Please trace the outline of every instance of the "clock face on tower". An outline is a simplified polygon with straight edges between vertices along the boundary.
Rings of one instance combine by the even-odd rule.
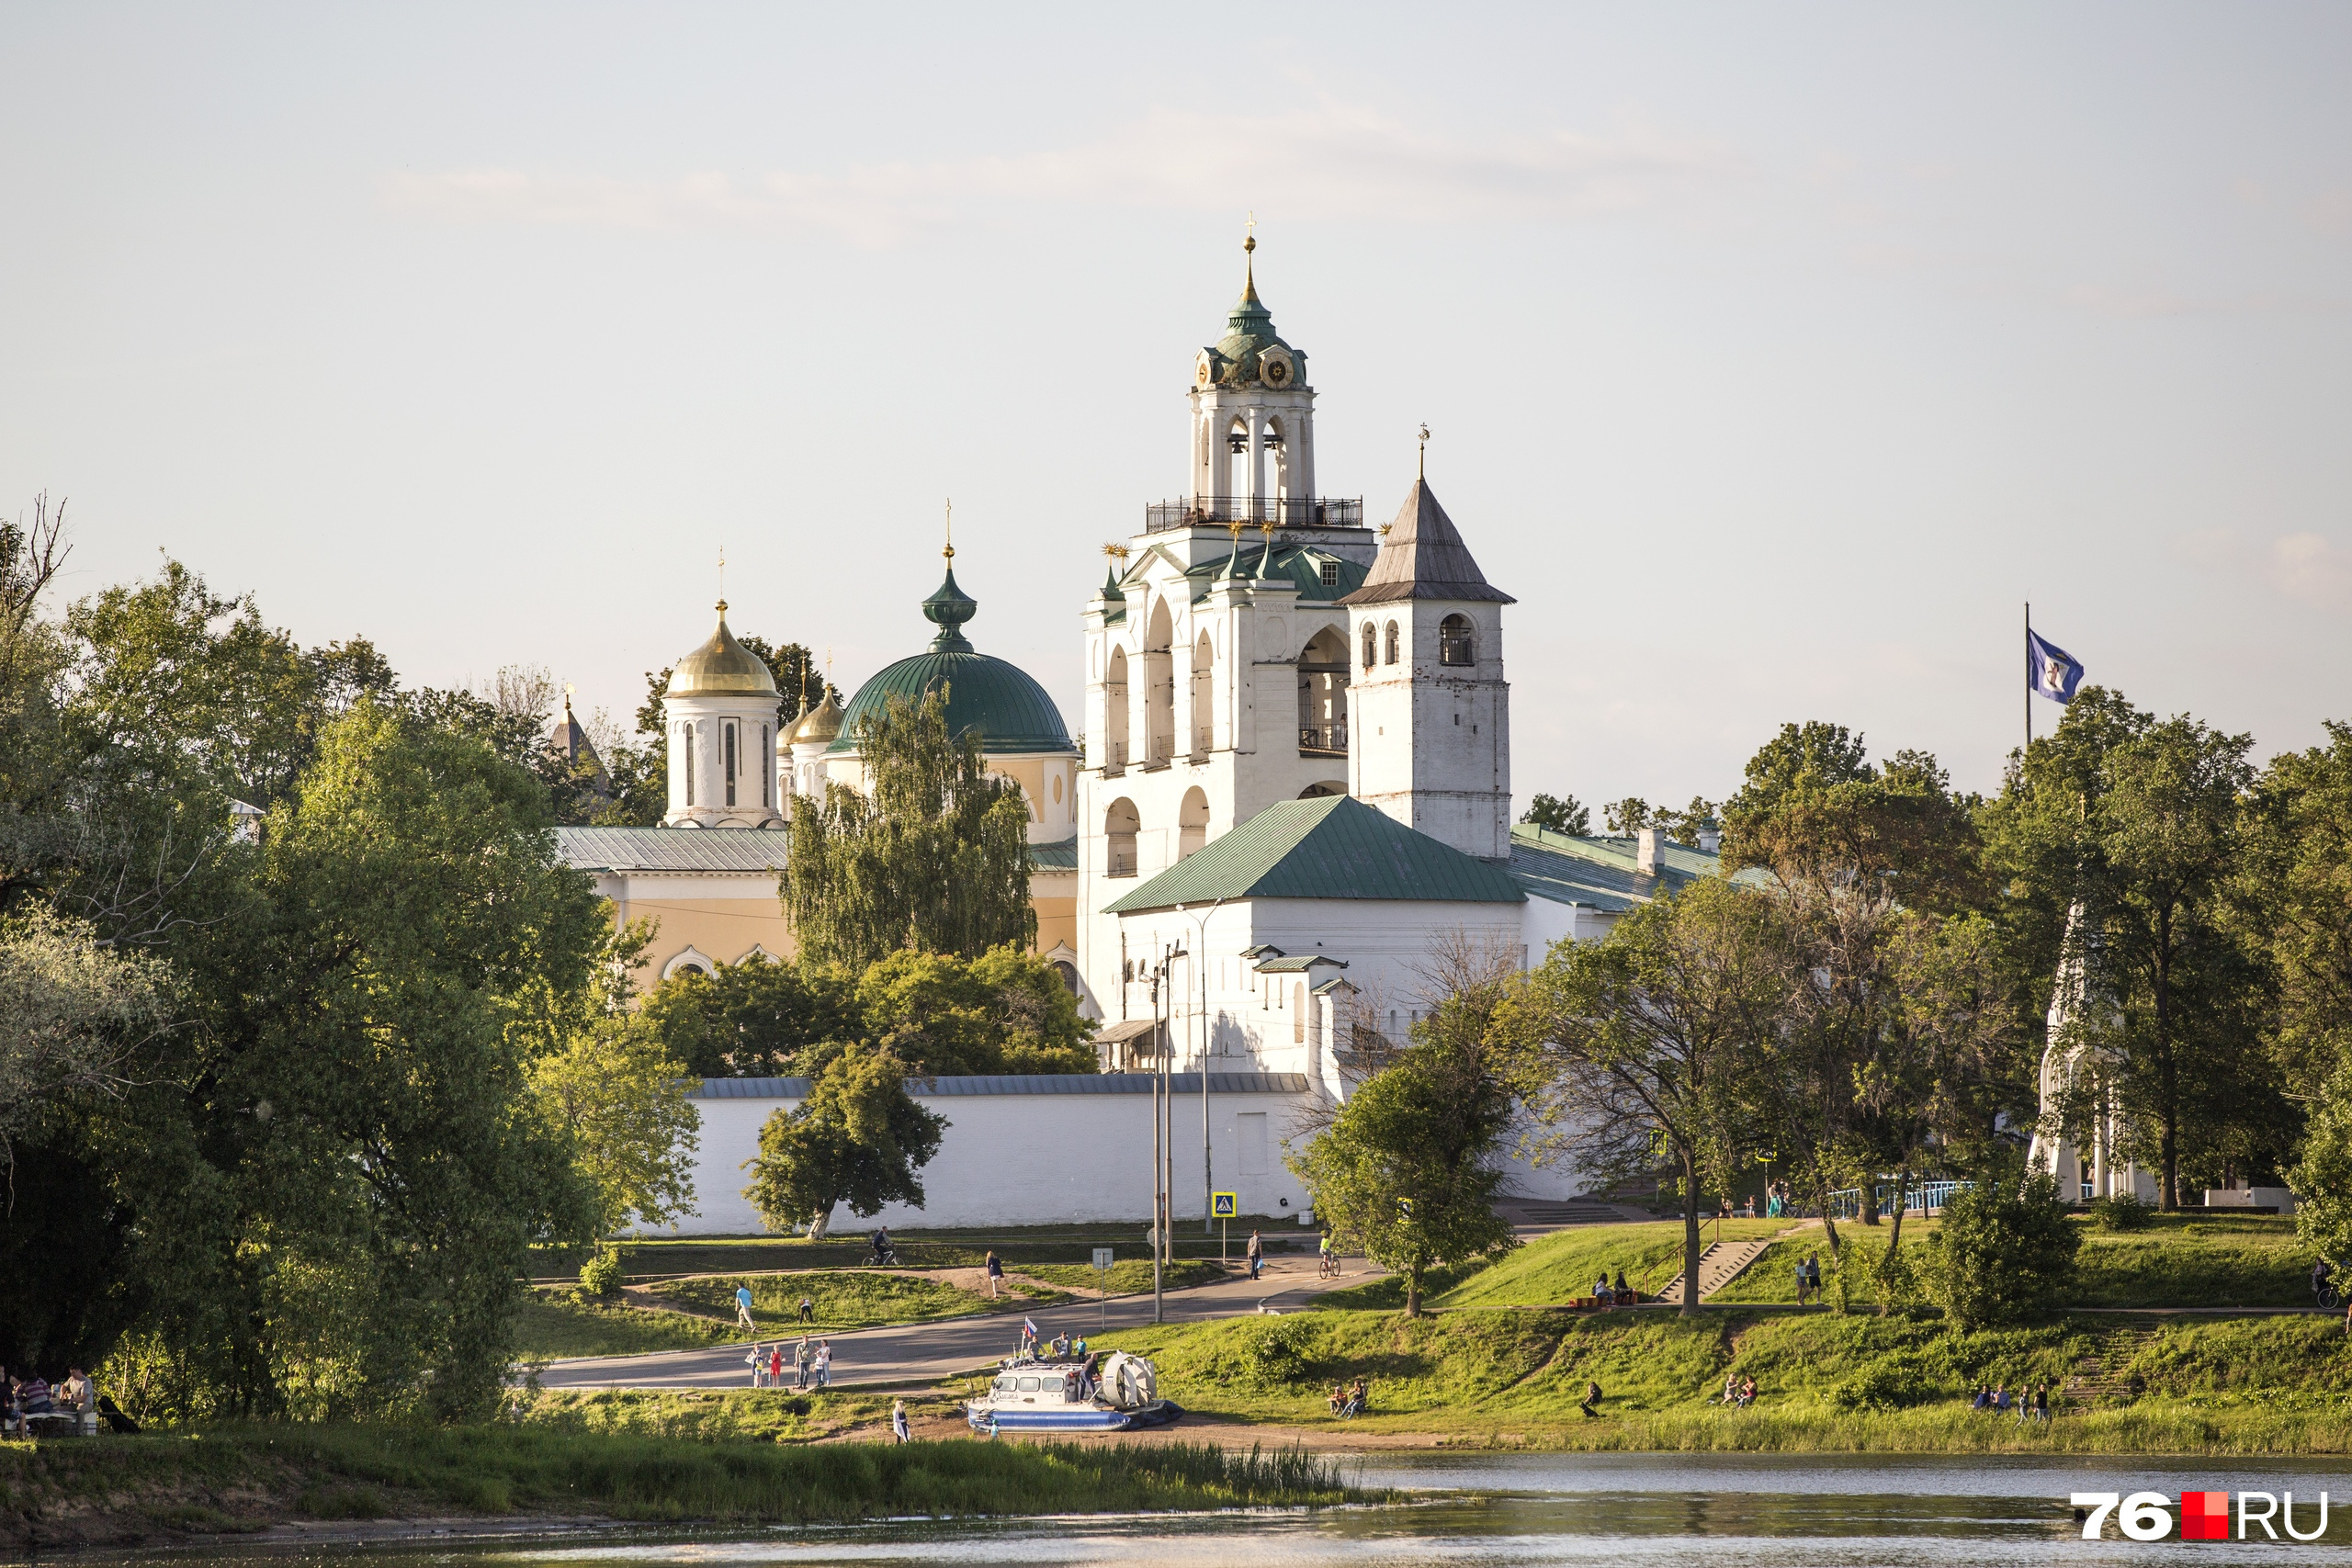
[[[1269,386],[1278,388],[1286,386],[1295,371],[1289,355],[1278,348],[1266,350],[1261,356],[1260,368],[1261,378]]]
[[[1215,367],[1212,355],[1205,350],[1199,355],[1196,365],[1195,380],[1196,386],[1204,389],[1211,385],[1215,378]]]

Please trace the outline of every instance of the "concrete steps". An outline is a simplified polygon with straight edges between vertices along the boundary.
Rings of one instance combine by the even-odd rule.
[[[1702,1302],[1735,1279],[1770,1246],[1773,1238],[1760,1238],[1744,1241],[1717,1241],[1707,1245],[1699,1260],[1699,1300]],[[1679,1272],[1657,1293],[1660,1302],[1679,1305],[1683,1300],[1684,1276]]]

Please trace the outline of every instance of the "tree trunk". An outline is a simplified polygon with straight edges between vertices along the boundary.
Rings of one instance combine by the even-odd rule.
[[[807,1238],[810,1241],[823,1240],[828,1234],[832,1205],[829,1204],[811,1218]]]
[[[1408,1318],[1417,1318],[1419,1314],[1419,1303],[1422,1276],[1422,1266],[1418,1262],[1408,1268],[1405,1314]]]
[[[1684,1162],[1684,1212],[1685,1230],[1684,1244],[1683,1298],[1679,1310],[1681,1316],[1696,1316],[1699,1310],[1699,1286],[1701,1247],[1700,1197],[1693,1166],[1687,1156]]]
[[[2158,939],[2154,967],[2154,1028],[2159,1085],[2160,1118],[2160,1181],[2159,1208],[2165,1213],[2179,1210],[2177,1156],[2177,1077],[2169,1023],[2170,916],[2168,911],[2158,917]]]
[[[1906,1167],[1898,1172],[1897,1190],[1894,1213],[1892,1217],[1887,1256],[1888,1269],[1894,1267],[1900,1246],[1900,1234],[1907,1204],[1909,1172]],[[1886,1270],[1883,1269],[1877,1290],[1879,1316],[1890,1314],[1891,1307],[1884,1280]]]

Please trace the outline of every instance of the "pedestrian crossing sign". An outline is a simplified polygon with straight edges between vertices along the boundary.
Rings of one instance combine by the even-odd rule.
[[[1238,1215],[1238,1194],[1228,1191],[1212,1193],[1212,1217],[1230,1219]]]

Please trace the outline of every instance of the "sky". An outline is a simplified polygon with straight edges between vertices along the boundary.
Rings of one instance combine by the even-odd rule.
[[[722,548],[734,628],[830,652],[843,689],[922,646],[947,497],[978,647],[1020,664],[1081,715],[1081,607],[1143,504],[1183,491],[1189,370],[1238,292],[1244,216],[1255,213],[1259,288],[1317,386],[1319,487],[1386,518],[1406,497],[1423,421],[1430,481],[1491,580],[1519,599],[1504,622],[1517,794],[1721,799],[1779,724],[1821,718],[1940,757],[1961,787],[1993,790],[2026,722],[2020,615],[2142,707],[2252,734],[2257,757],[2315,743],[2352,701],[2352,6],[2284,5],[1432,6],[140,6],[15,4],[0,10],[0,514],[64,499],[74,547],[66,597],[185,561],[308,645],[365,635],[415,684],[460,685],[535,662],[625,721],[657,670],[707,637]]]

